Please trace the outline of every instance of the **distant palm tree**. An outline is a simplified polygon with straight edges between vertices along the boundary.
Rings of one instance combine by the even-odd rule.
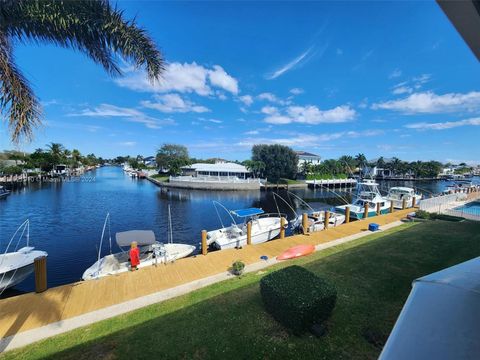
[[[367,161],[366,156],[362,153],[360,153],[355,156],[355,161],[357,162],[357,166],[360,168],[362,168],[367,165]]]
[[[16,43],[49,43],[83,52],[95,62],[101,64],[107,72],[113,75],[121,75],[121,70],[115,59],[115,53],[128,60],[133,61],[136,67],[146,66],[148,78],[152,81],[158,79],[164,68],[164,61],[158,49],[145,31],[137,26],[134,20],[129,21],[124,19],[123,12],[110,5],[108,0],[74,0],[70,1],[52,0],[0,0],[0,110],[5,116],[11,130],[12,141],[17,142],[22,138],[31,139],[33,127],[41,124],[41,108],[38,100],[14,60],[13,48]]]
[[[71,153],[72,157],[72,159],[73,167],[76,168],[81,159],[81,154],[79,150],[75,149],[73,149]]]
[[[55,143],[51,143],[46,145],[49,152],[52,158],[53,162],[54,166],[55,165],[59,164],[64,154],[65,149],[63,145],[59,143]]]

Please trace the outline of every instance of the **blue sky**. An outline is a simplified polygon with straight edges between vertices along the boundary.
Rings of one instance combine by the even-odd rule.
[[[188,147],[192,156],[243,160],[249,157],[251,146],[256,143],[277,143],[316,153],[326,158],[362,152],[369,158],[396,156],[404,160],[479,161],[480,153],[478,145],[480,118],[480,68],[478,62],[435,2],[242,2],[200,2],[120,1],[117,5],[149,32],[162,51],[168,63],[163,80],[153,86],[147,82],[143,72],[123,63],[124,77],[111,79],[103,70],[80,53],[51,46],[19,45],[15,53],[17,61],[43,103],[45,125],[37,131],[33,143],[21,144],[20,149],[29,151],[51,142],[59,142],[70,148],[107,157],[128,154],[152,155],[162,143],[181,143]],[[4,125],[0,137],[0,149],[13,148]]]

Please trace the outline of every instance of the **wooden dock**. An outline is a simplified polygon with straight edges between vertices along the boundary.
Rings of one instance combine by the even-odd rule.
[[[242,249],[230,249],[178,260],[173,263],[156,267],[143,268],[136,272],[130,273],[125,273],[96,280],[75,283],[52,288],[40,294],[30,293],[0,300],[0,339],[5,337],[67,319],[157,292],[168,289],[194,281],[225,272],[235,260],[241,260],[248,265],[259,262],[261,256],[275,257],[290,247],[301,244],[311,244],[316,245],[336,240],[348,236],[366,231],[369,223],[373,222],[383,225],[397,221],[405,217],[411,209],[396,211],[390,214],[370,218],[366,221],[356,221],[323,231],[313,233],[309,235],[297,235],[271,241],[263,244],[246,246]]]

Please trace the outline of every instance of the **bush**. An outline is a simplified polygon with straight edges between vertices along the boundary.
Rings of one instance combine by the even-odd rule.
[[[245,265],[242,261],[238,260],[234,262],[231,267],[230,270],[233,274],[238,275],[238,276],[242,274],[245,267]]]
[[[337,295],[336,287],[331,283],[318,277],[309,271],[299,266],[291,266],[272,273],[264,277],[260,282],[260,290],[263,302],[266,309],[274,318],[286,327],[292,330],[294,334],[298,335],[309,329],[315,324],[320,324],[329,318],[335,306]]]
[[[415,217],[421,219],[430,219],[431,216],[430,215],[427,211],[421,210],[417,210],[415,214]]]

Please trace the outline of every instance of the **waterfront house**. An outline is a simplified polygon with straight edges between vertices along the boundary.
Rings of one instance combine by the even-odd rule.
[[[148,167],[157,167],[156,160],[155,156],[149,156],[144,158],[143,159],[143,164]]]
[[[308,163],[314,166],[320,164],[321,162],[321,157],[315,154],[304,151],[294,151],[297,153],[298,157],[298,171],[301,172],[303,168],[303,163]]]
[[[236,163],[228,162],[218,161],[214,164],[206,163],[197,163],[187,166],[181,168],[182,172],[182,175],[186,176],[199,177],[203,177],[207,176],[211,177],[230,178],[246,179],[252,177],[252,173],[244,166]]]

